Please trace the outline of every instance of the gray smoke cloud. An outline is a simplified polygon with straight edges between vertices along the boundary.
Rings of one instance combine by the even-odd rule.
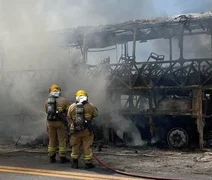
[[[107,0],[103,1],[93,0],[79,0],[81,1],[73,0],[64,0],[60,1],[55,1],[56,3],[52,6],[51,13],[53,14],[52,18],[54,18],[55,22],[59,23],[59,27],[65,28],[72,27],[70,26],[94,25],[112,23],[129,20],[143,18],[147,18],[155,16],[156,13],[150,13],[149,9],[153,9],[153,5],[152,1],[142,0],[134,0],[130,1],[126,0]],[[47,1],[46,4],[52,4],[52,1]],[[58,27],[54,27],[54,22],[51,27],[58,28]]]
[[[45,131],[45,120],[44,105],[48,92],[49,87],[53,82],[61,85],[63,91],[63,95],[73,102],[74,98],[74,93],[79,89],[84,89],[88,92],[90,101],[97,105],[100,110],[100,114],[104,110],[105,102],[107,80],[100,76],[91,80],[89,76],[73,76],[72,68],[74,63],[82,58],[79,50],[70,50],[62,46],[64,42],[59,36],[52,36],[50,31],[54,30],[79,26],[111,23],[134,19],[153,17],[155,15],[148,10],[152,8],[152,2],[143,0],[134,0],[130,2],[126,0],[108,0],[104,1],[92,0],[63,0],[45,1],[21,0],[17,2],[9,0],[0,0],[0,25],[1,29],[0,33],[1,55],[1,82],[3,86],[0,91],[0,97],[2,105],[1,111],[0,132],[3,138],[11,138],[16,141],[21,134],[22,136],[22,141],[25,142],[32,140]],[[99,63],[99,59],[105,56],[98,56],[98,60],[95,56],[90,56]],[[124,125],[120,130],[117,127],[117,131],[125,131]],[[129,123],[123,117],[122,122]],[[130,131],[130,125],[127,125],[127,131]],[[119,121],[114,118],[115,125]],[[138,141],[138,137],[134,138]]]

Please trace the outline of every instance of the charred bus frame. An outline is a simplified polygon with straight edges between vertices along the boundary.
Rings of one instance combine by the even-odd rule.
[[[90,48],[103,48],[119,44],[123,44],[125,49],[124,53],[120,58],[118,63],[114,64],[110,64],[110,60],[106,58],[98,65],[86,65],[90,72],[91,77],[103,72],[107,74],[110,80],[108,91],[111,96],[116,94],[116,102],[121,102],[121,95],[127,95],[128,99],[124,107],[120,107],[121,114],[141,114],[149,118],[150,132],[154,135],[154,117],[167,116],[171,117],[182,116],[190,117],[196,119],[197,130],[199,137],[199,146],[202,150],[204,146],[204,133],[205,119],[211,117],[212,112],[207,112],[207,98],[212,91],[212,58],[194,59],[184,59],[184,37],[194,35],[205,34],[210,35],[212,41],[212,12],[206,12],[199,14],[185,14],[172,17],[156,18],[157,19],[129,21],[122,23],[96,27],[81,27],[75,30],[72,34],[74,38],[69,43],[71,47],[78,47],[82,49],[83,57],[83,62],[87,63],[87,54]],[[189,108],[183,111],[169,110],[168,111],[160,109],[161,105],[156,99],[155,92],[157,91],[186,91],[190,93],[187,94],[192,94],[189,103]],[[169,60],[165,61],[163,57],[152,52],[146,62],[136,62],[136,42],[157,39],[168,39],[169,49]],[[173,60],[172,53],[172,40],[175,36],[178,40],[180,56],[178,60]],[[148,94],[149,110],[142,111],[138,106],[142,103],[139,97],[144,92]],[[132,56],[128,56],[127,47],[130,40],[132,43]]]

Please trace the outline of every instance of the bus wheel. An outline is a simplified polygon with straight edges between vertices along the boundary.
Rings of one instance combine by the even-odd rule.
[[[189,141],[189,137],[187,133],[184,129],[179,127],[176,127],[172,129],[168,132],[167,137],[167,141],[170,147],[171,146],[173,148],[177,149],[181,149],[186,147],[187,146]]]

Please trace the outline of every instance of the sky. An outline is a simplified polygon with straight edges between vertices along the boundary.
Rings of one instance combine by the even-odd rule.
[[[58,24],[61,19],[65,20],[67,18],[74,21],[73,25],[77,25],[98,24],[106,24],[115,22],[135,19],[150,18],[160,16],[170,16],[185,13],[199,12],[212,10],[212,0],[103,0],[105,1],[97,0],[62,0],[56,4],[53,9],[52,5],[52,11],[57,13],[51,13],[56,16],[51,16]],[[55,26],[53,22],[53,28]],[[67,22],[66,25],[70,25]],[[78,21],[78,23],[75,22]]]
[[[212,1],[210,0],[153,0],[154,7],[159,11],[163,11],[165,13],[163,14],[169,15],[169,16],[178,14],[183,13],[188,13],[204,11],[208,11],[212,10],[212,6],[211,6],[207,4],[212,4]]]
[[[55,29],[60,29],[86,25],[92,25],[105,24],[129,20],[155,17],[160,16],[170,16],[180,14],[180,13],[197,12],[212,10],[212,0],[36,0],[38,1],[30,0],[19,0],[17,3],[12,0],[0,0],[0,30],[5,29],[6,32],[9,29],[14,29],[14,26],[19,26],[21,31],[25,30],[36,29],[37,27],[50,30]]]

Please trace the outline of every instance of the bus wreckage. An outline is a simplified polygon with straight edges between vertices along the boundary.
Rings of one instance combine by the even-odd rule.
[[[77,69],[86,68],[92,78],[103,74],[110,80],[107,88],[109,97],[112,102],[119,105],[119,112],[123,117],[127,117],[134,121],[141,132],[142,138],[151,139],[160,128],[159,134],[161,140],[167,142],[172,148],[182,148],[192,143],[197,143],[201,149],[206,145],[211,145],[212,126],[212,111],[211,107],[212,99],[212,19],[212,12],[207,12],[196,14],[186,14],[170,17],[130,21],[116,24],[94,27],[80,27],[73,32],[71,40],[69,42],[70,47],[76,47],[81,48],[83,55],[83,60],[76,65]],[[184,48],[186,47],[185,38],[190,37],[206,35],[210,41],[209,50],[210,48],[210,57],[186,59],[184,56]],[[169,57],[152,52],[146,61],[140,56],[136,56],[136,49],[138,42],[145,42],[158,39],[165,39],[168,46]],[[117,63],[110,63],[110,57],[103,59],[99,65],[89,65],[88,53],[94,49],[98,52],[103,51],[107,48],[118,44],[122,44],[123,52]],[[178,41],[178,47],[179,57],[173,60],[173,40]],[[114,137],[110,133],[109,129],[104,138],[108,141],[114,141]],[[148,98],[148,104],[147,109],[143,107],[143,97]],[[148,121],[145,127],[139,127],[139,121]],[[128,52],[130,44],[132,51]]]

